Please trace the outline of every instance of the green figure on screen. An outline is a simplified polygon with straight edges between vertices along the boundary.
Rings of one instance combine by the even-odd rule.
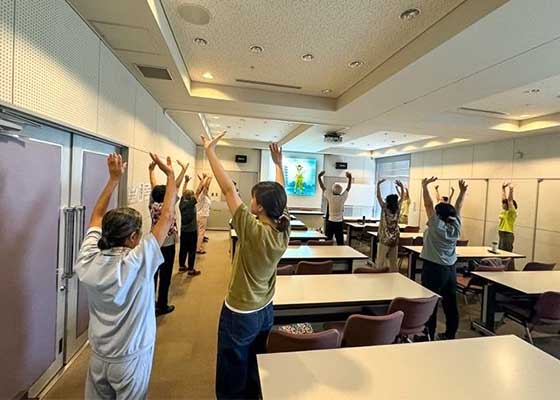
[[[299,164],[296,168],[296,172],[294,190],[295,193],[303,193],[304,191],[304,183],[303,166]]]

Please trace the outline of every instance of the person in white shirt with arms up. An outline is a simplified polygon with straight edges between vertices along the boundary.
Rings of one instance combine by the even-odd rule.
[[[204,238],[206,231],[209,215],[210,217],[211,199],[208,193],[210,185],[212,180],[212,176],[208,176],[204,173],[201,179],[199,176],[199,180],[201,181],[200,192],[197,191],[197,220],[198,228],[197,251],[198,254],[205,254],[206,252],[204,248]]]
[[[327,200],[328,214],[326,225],[326,230],[325,234],[328,240],[332,240],[334,235],[336,239],[337,245],[344,245],[344,238],[343,229],[344,225],[343,221],[344,215],[344,205],[348,197],[352,182],[352,176],[350,172],[346,172],[346,176],[348,180],[347,186],[345,190],[343,190],[342,186],[338,183],[333,184],[331,189],[327,189],[323,181],[323,176],[325,175],[325,171],[321,171],[318,176],[318,181],[322,191],[323,191],[323,197]]]
[[[174,220],[174,208],[177,188],[170,158],[164,163],[155,155],[150,154],[151,158],[167,176],[166,191],[160,218],[149,233],[142,238],[142,217],[137,210],[125,207],[107,211],[108,204],[126,168],[120,155],[113,154],[108,157],[109,179],[93,210],[89,228],[80,249],[74,269],[88,296],[90,321],[88,334],[92,353],[86,380],[85,399],[146,399],[152,365],[156,333],[154,284],[153,279],[156,270],[163,261],[161,247]]]

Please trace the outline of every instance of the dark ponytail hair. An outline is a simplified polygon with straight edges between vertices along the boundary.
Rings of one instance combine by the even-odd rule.
[[[258,205],[262,206],[267,216],[273,220],[276,224],[276,228],[281,232],[287,231],[290,225],[289,218],[284,213],[287,206],[287,196],[283,186],[275,182],[266,181],[256,184],[252,189],[252,195],[255,199]]]
[[[451,221],[452,218],[456,218],[457,214],[456,215],[456,210],[454,206],[448,203],[438,203],[435,207],[435,211],[439,218],[443,221],[447,223]]]
[[[396,214],[398,210],[399,206],[398,196],[395,194],[389,194],[391,195],[387,195],[385,201],[387,209],[393,214]]]
[[[124,246],[126,241],[131,234],[141,231],[142,225],[142,218],[140,214],[137,210],[127,207],[126,207],[109,210],[104,216],[102,222],[102,236],[98,242],[98,247],[102,250],[106,250],[115,247],[120,247]]]

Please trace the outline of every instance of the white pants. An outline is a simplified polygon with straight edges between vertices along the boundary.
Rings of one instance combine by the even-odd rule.
[[[153,347],[138,355],[125,358],[121,361],[109,361],[101,358],[95,354],[92,354],[86,380],[85,391],[85,400],[102,399],[132,400],[141,399],[146,399],[148,390],[153,358]]]
[[[390,272],[398,272],[398,245],[392,246],[388,246],[381,243],[378,243],[377,259],[376,262],[378,268],[389,267]]]
[[[206,216],[202,216],[198,217],[197,215],[198,234],[197,247],[197,251],[203,251],[204,249],[204,242],[203,242],[206,229],[208,221],[208,217]]]

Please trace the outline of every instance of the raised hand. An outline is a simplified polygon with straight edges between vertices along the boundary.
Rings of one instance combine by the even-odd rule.
[[[380,185],[386,181],[386,179],[383,179],[379,180],[377,184]]]
[[[118,181],[124,173],[127,166],[127,162],[123,163],[122,158],[120,154],[113,153],[108,156],[107,161],[110,178],[114,180]]]
[[[207,149],[213,149],[222,138],[225,134],[225,132],[224,132],[220,134],[211,139],[209,139],[205,136],[201,136],[201,140],[202,140],[204,148]]]
[[[345,174],[348,179],[351,179],[352,178],[352,174],[351,173],[347,171],[346,174]]]
[[[396,180],[395,182],[396,186],[402,189],[404,189],[404,185],[403,184],[400,180]]]
[[[430,178],[426,178],[422,179],[422,186],[424,186],[424,187],[436,181],[437,181],[438,178],[433,176]],[[438,185],[436,188],[439,187]]]
[[[152,161],[149,165],[149,167],[148,167],[150,171],[153,171],[155,169],[156,165],[156,163]]]
[[[504,182],[502,185],[502,189],[504,190],[509,186],[512,184],[510,183]]]
[[[451,186],[450,191],[452,195],[455,191],[455,188],[453,187],[452,188]]]
[[[271,154],[272,159],[275,165],[277,165],[281,166],[282,164],[282,149],[277,143],[273,143],[269,145],[269,147]]]
[[[188,183],[191,179],[191,177],[187,175],[185,175],[184,180],[185,178],[185,183]]]
[[[179,164],[182,169],[186,171],[189,167],[189,163],[183,164],[180,160],[176,160],[177,164]]]
[[[468,187],[467,183],[462,179],[458,181],[459,189],[461,193],[465,193],[467,191]]]
[[[168,176],[170,175],[174,175],[171,158],[167,156],[166,163],[163,162],[156,154],[150,153],[150,156],[155,164]]]
[[[324,170],[322,171],[318,174],[319,177],[323,177],[324,176],[326,172]]]

